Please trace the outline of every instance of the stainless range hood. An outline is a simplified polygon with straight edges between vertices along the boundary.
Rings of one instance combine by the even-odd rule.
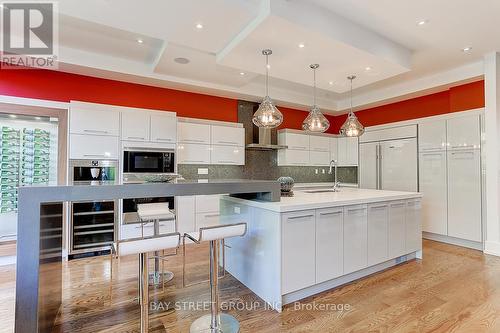
[[[273,150],[286,149],[289,147],[282,145],[272,144],[271,142],[272,132],[271,134],[272,129],[260,128],[259,127],[258,139],[258,143],[251,143],[246,145],[246,149],[257,150]]]

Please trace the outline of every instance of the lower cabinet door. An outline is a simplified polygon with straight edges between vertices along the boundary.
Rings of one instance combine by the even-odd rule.
[[[421,215],[421,200],[417,199],[412,200],[408,200],[406,204],[406,216],[405,220],[406,224],[406,252],[409,253],[421,250],[422,248],[422,238]]]
[[[388,260],[388,231],[389,205],[386,203],[377,203],[368,205],[368,266],[372,266]]]
[[[139,223],[133,223],[129,224],[122,224],[120,227],[120,238],[121,240],[137,238],[143,237],[153,236],[153,233],[154,229],[152,228],[146,228],[146,226],[142,227],[143,226]]]
[[[281,149],[278,152],[278,166],[305,166],[309,165],[310,161],[310,156],[308,150]]]
[[[119,138],[111,136],[70,134],[70,146],[69,153],[70,159],[119,159]]]
[[[214,226],[219,224],[220,213],[216,212],[212,212],[214,213],[200,213],[196,214],[196,231],[203,227],[207,227]]]
[[[348,274],[365,268],[367,267],[367,205],[355,205],[353,206],[348,206],[344,207],[344,248],[343,252],[344,256],[344,274]]]
[[[389,254],[389,260],[406,254],[406,230],[405,221],[406,201],[395,201],[390,203],[389,218],[389,230],[388,234]]]
[[[178,232],[182,234],[186,232],[191,232],[196,230],[195,217],[195,196],[180,196],[176,198],[176,202],[175,206]]]
[[[282,217],[282,293],[285,294],[302,289],[315,284],[315,221],[315,210],[309,210],[283,214]]]
[[[343,274],[343,207],[337,208],[316,210],[316,284],[333,279]]]

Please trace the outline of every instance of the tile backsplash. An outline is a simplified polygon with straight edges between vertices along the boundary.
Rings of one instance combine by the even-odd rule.
[[[267,151],[247,150],[245,158],[245,166],[219,165],[178,165],[178,173],[187,179],[253,179],[274,180],[282,176],[288,176],[293,178],[296,183],[308,183],[333,182],[334,178],[334,174],[328,174],[329,167],[312,167],[314,166],[293,167],[277,166],[277,151]],[[357,183],[357,167],[338,167],[338,181],[346,183]],[[208,174],[198,175],[198,168],[208,168]]]

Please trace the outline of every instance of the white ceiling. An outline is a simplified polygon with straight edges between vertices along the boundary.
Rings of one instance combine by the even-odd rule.
[[[136,0],[65,0],[59,2],[60,22],[60,70],[116,79],[258,101],[264,93],[263,80],[265,58],[260,53],[263,48],[272,48],[270,96],[282,105],[307,109],[311,102],[312,73],[308,66],[312,63],[320,63],[317,75],[319,91],[318,104],[326,111],[337,114],[346,108],[348,93],[347,75],[356,73],[355,90],[355,105],[367,105],[445,87],[482,76],[482,59],[485,53],[500,50],[498,15],[500,11],[500,0],[466,0],[259,0],[151,0],[140,3]],[[190,62],[184,65],[176,63],[174,58],[188,58]],[[460,50],[471,45],[473,51],[465,53]],[[422,27],[416,23],[421,20],[428,20]],[[195,28],[199,22],[204,29]]]

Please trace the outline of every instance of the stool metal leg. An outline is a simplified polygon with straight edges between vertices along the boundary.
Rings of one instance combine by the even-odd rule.
[[[210,243],[210,267],[211,309],[211,313],[199,318],[193,322],[190,328],[190,332],[205,332],[216,333],[220,332],[227,333],[234,333],[239,332],[239,322],[233,316],[224,313],[220,314],[219,311],[218,276],[219,262],[219,240],[212,240]]]
[[[149,280],[149,284],[153,286],[157,286],[166,282],[168,282],[173,279],[174,275],[172,272],[168,271],[166,272],[160,271],[160,252],[155,250],[154,255],[154,271],[150,275]],[[154,236],[159,236],[159,221],[158,219],[154,221]]]
[[[140,272],[139,276],[140,284],[140,304],[141,308],[140,333],[147,333],[149,324],[149,316],[148,312],[149,302],[148,268],[148,253],[141,253],[139,256],[139,268]]]

